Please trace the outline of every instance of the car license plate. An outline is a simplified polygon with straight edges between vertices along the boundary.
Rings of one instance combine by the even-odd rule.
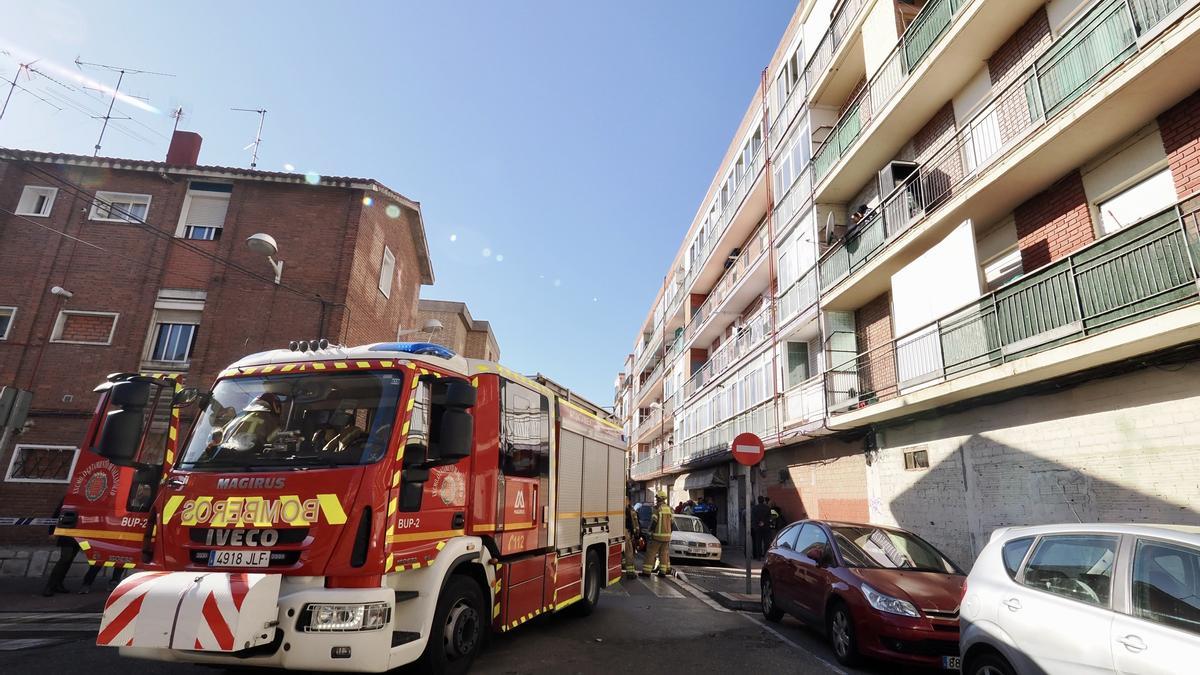
[[[213,550],[209,552],[208,566],[213,567],[269,567],[270,551],[218,550]]]
[[[961,657],[957,656],[942,656],[942,668],[945,669],[959,671],[961,670]]]

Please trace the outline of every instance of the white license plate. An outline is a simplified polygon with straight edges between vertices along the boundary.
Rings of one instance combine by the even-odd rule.
[[[212,567],[269,567],[270,551],[220,550],[211,550],[209,554],[208,565]]]
[[[942,668],[951,670],[960,671],[962,666],[961,657],[955,656],[942,656]]]

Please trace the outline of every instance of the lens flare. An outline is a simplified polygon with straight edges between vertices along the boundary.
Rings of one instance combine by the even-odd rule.
[[[397,205],[393,204],[389,204],[385,209],[385,213],[389,218],[394,219],[398,218],[400,215],[400,209]]]
[[[498,254],[494,257],[497,262],[501,262],[504,260],[504,256],[502,254]]]
[[[283,167],[286,172],[292,172],[295,170],[295,166],[289,163],[284,163]]]
[[[459,235],[455,234],[451,234],[448,239],[452,242],[456,242]]]
[[[369,207],[373,205],[373,199],[369,196],[364,196],[362,200],[362,204]]]
[[[311,185],[318,185],[321,180],[321,176],[315,172],[310,171],[305,173],[305,182]]]
[[[481,253],[483,257],[489,257],[493,254],[492,253],[491,249],[486,247],[482,249]]]

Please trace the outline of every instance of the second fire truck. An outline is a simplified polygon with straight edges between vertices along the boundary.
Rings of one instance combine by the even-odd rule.
[[[603,586],[620,580],[625,441],[606,413],[542,378],[525,378],[493,362],[465,359],[435,344],[385,343],[347,349],[309,341],[246,357],[221,373],[211,392],[183,388],[173,379],[118,373],[101,387],[101,399],[70,487],[57,535],[76,537],[92,564],[137,568],[107,600],[97,641],[129,656],[169,661],[335,671],[380,672],[419,660],[431,672],[464,672],[490,631],[510,631],[535,618],[570,608],[589,614]],[[178,419],[187,406],[199,406],[186,439]]]

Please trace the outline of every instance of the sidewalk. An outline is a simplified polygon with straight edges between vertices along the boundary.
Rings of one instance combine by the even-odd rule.
[[[751,559],[751,593],[746,594],[745,561],[741,549],[724,548],[722,554],[721,566],[687,566],[686,570],[678,569],[677,574],[682,580],[696,587],[725,608],[741,611],[758,611],[760,602],[759,591],[759,576],[763,562]]]
[[[95,581],[90,594],[83,595],[77,594],[88,566],[84,554],[77,555],[63,584],[71,592],[47,597],[41,595],[52,567],[58,556],[57,546],[44,548],[10,549],[0,550],[3,562],[0,566],[0,609],[6,612],[100,612],[108,595],[111,570],[103,570]]]

